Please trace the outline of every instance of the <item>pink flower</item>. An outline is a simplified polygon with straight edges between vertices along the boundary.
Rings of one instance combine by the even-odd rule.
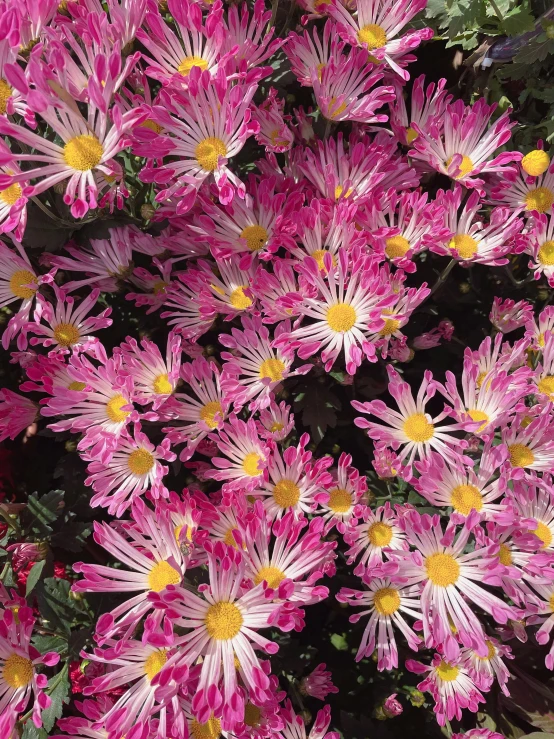
[[[36,421],[38,413],[38,408],[37,404],[26,397],[17,394],[5,388],[0,390],[0,442],[8,438],[14,439],[23,431]]]
[[[330,694],[334,694],[339,692],[338,688],[332,683],[332,673],[326,670],[326,663],[321,663],[308,675],[304,676],[300,682],[299,689],[301,693],[321,700],[325,700],[326,696]]]
[[[383,706],[383,712],[387,718],[393,718],[400,715],[404,710],[400,702],[396,698],[397,694],[393,693],[384,701]]]
[[[390,125],[397,139],[404,145],[411,145],[418,135],[411,125],[412,121],[421,129],[425,129],[428,121],[436,117],[441,117],[444,113],[445,106],[452,100],[452,96],[447,94],[445,87],[447,80],[443,78],[436,83],[432,82],[425,89],[425,76],[421,75],[415,80],[412,87],[410,116],[408,116],[402,86],[395,83],[396,94],[394,100],[389,103],[390,115]]]

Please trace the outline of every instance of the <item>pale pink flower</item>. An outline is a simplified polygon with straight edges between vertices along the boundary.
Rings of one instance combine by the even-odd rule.
[[[38,414],[38,408],[37,404],[25,396],[20,395],[5,388],[0,390],[0,442],[8,438],[13,440],[23,431],[36,421]]]

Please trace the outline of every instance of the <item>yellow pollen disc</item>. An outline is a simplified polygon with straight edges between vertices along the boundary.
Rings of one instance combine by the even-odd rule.
[[[22,195],[22,188],[18,183],[14,183],[3,191],[0,191],[0,200],[10,206],[14,205],[19,199]]]
[[[477,388],[481,388],[483,381],[487,374],[484,370],[478,374],[476,381]]]
[[[208,634],[212,639],[221,640],[228,640],[232,639],[240,632],[243,622],[243,617],[241,612],[237,606],[233,603],[221,601],[210,606],[205,617],[205,623]]]
[[[476,409],[469,409],[467,412],[470,417],[473,421],[482,421],[483,423],[478,427],[477,432],[482,432],[489,422],[489,416],[483,411]]]
[[[460,574],[460,567],[458,563],[452,555],[443,553],[436,553],[426,557],[426,569],[428,578],[434,584],[441,587],[447,587],[456,583]]]
[[[13,652],[6,660],[2,672],[2,676],[5,682],[13,689],[20,689],[25,687],[31,682],[34,673],[34,669],[32,661]]]
[[[326,271],[324,263],[324,258],[326,253],[329,253],[324,249],[318,249],[311,253],[310,256],[315,259],[320,270]],[[332,261],[333,265],[336,265],[336,261],[334,257],[332,257]]]
[[[294,481],[286,478],[283,478],[277,482],[273,490],[273,498],[276,504],[283,509],[291,507],[297,504],[300,498],[300,489]]]
[[[553,537],[552,531],[547,525],[538,520],[536,529],[531,530],[542,542],[541,549],[547,548],[551,545]]]
[[[542,348],[544,348],[545,344],[545,337],[544,332],[542,332],[538,335],[537,339],[538,345]]]
[[[550,608],[554,613],[554,593],[551,597],[550,595],[549,604]]]
[[[143,127],[153,131],[159,134],[163,131],[163,127],[159,124],[153,120],[147,119],[140,124],[140,127]]]
[[[501,563],[505,566],[510,566],[512,563],[512,556],[510,548],[505,544],[501,543],[499,547],[499,559]]]
[[[29,287],[30,284],[36,284],[36,278],[34,274],[27,270],[18,270],[12,274],[9,283],[10,291],[17,297],[23,299],[30,299],[36,294],[36,288]]]
[[[554,376],[549,375],[544,377],[538,382],[537,386],[539,391],[553,398],[554,398]]]
[[[391,259],[404,257],[410,248],[409,240],[399,235],[397,235],[386,239],[385,244],[386,244],[385,253]]]
[[[286,577],[285,573],[273,566],[268,566],[260,569],[254,579],[255,586],[265,581],[271,589],[276,589],[279,585]]]
[[[183,528],[184,525],[179,525],[174,528],[174,534],[176,541],[179,541],[181,532]],[[188,535],[188,531],[189,527],[187,525],[187,539],[188,537],[190,542],[190,538]]]
[[[221,404],[217,401],[210,401],[202,407],[199,414],[201,420],[205,422],[210,429],[215,429],[218,425],[218,420],[216,420],[216,415],[221,419],[223,414]]]
[[[276,358],[273,358],[264,360],[260,366],[259,375],[261,379],[268,378],[273,382],[277,382],[284,378],[283,377],[285,372],[285,364],[280,360]]]
[[[529,191],[525,198],[526,209],[530,211],[536,211],[540,213],[544,213],[551,209],[554,202],[554,193],[548,187],[539,187]]]
[[[251,727],[255,727],[259,726],[262,713],[260,708],[249,702],[245,705],[244,722],[246,725]]]
[[[164,373],[157,376],[153,383],[153,389],[156,394],[169,394],[173,392],[173,387],[168,378],[168,374]]]
[[[448,244],[449,248],[453,250],[455,249],[463,259],[468,259],[474,256],[478,250],[478,246],[477,241],[467,234],[461,234],[453,237]]]
[[[510,462],[513,467],[527,467],[533,464],[535,459],[534,455],[531,449],[525,445],[516,443],[508,447]]]
[[[129,468],[132,473],[136,475],[143,475],[148,473],[154,465],[155,461],[154,457],[150,452],[143,448],[133,451],[129,456],[127,462]]]
[[[152,291],[154,295],[165,293],[165,291],[169,283],[165,282],[167,281],[160,280],[154,283],[152,287]]]
[[[406,129],[406,138],[408,145],[411,145],[413,142],[418,136],[417,132],[416,132],[411,126]]]
[[[335,513],[346,513],[352,508],[352,497],[349,491],[343,488],[336,487],[330,491],[330,497],[327,506]]]
[[[482,656],[476,655],[478,659],[483,661],[487,661],[493,658],[496,654],[496,649],[494,645],[490,640],[486,640],[486,644],[487,646],[488,652],[486,656]]]
[[[408,417],[403,424],[403,430],[408,439],[413,442],[423,443],[428,441],[434,436],[434,425],[428,421],[426,416],[421,413],[417,413]]]
[[[181,576],[179,572],[166,561],[158,561],[153,567],[148,576],[148,580],[150,589],[155,592],[160,592],[166,588],[168,584],[178,585],[181,581]]]
[[[248,308],[252,305],[252,301],[249,297],[245,295],[244,290],[246,286],[239,286],[232,291],[230,295],[229,300],[230,304],[235,308],[239,310],[244,310]]]
[[[463,154],[462,158],[462,162],[458,165],[459,169],[459,174],[454,179],[460,179],[470,174],[474,166],[472,160]],[[453,160],[453,155],[445,163],[446,168],[448,168]]]
[[[67,347],[74,345],[80,340],[80,333],[75,325],[67,323],[60,323],[55,328],[53,334],[55,339],[60,346]]]
[[[144,672],[150,681],[160,672],[167,662],[167,651],[162,649],[153,652],[146,660],[144,664]]]
[[[382,522],[374,522],[369,528],[367,534],[369,540],[372,545],[381,548],[388,546],[393,538],[393,530],[391,526]]]
[[[202,141],[196,146],[195,155],[197,161],[201,168],[210,172],[215,170],[218,166],[219,157],[225,157],[227,153],[227,149],[225,144],[221,139],[214,137],[208,137]]]
[[[119,394],[111,398],[110,400],[106,405],[106,414],[111,421],[115,423],[121,423],[129,416],[130,412],[122,410],[123,407],[129,404],[129,401],[121,395]]]
[[[338,105],[337,104],[337,98],[333,96],[329,102],[328,109],[328,119],[334,119],[343,113],[347,106],[348,105],[344,102]]]
[[[325,67],[325,63],[321,63],[317,65],[317,73],[319,81],[323,80],[322,79],[322,74]]]
[[[400,327],[401,323],[399,320],[392,318],[386,318],[384,326],[378,334],[383,337],[389,336],[395,333]],[[388,315],[392,315],[392,310],[384,310],[383,313],[383,317]]]
[[[253,252],[258,251],[264,247],[268,239],[269,234],[266,229],[259,225],[251,225],[244,228],[239,236],[247,241],[248,249]]]
[[[326,315],[326,319],[329,326],[332,330],[338,333],[344,333],[350,331],[355,324],[357,319],[356,311],[351,305],[343,303],[337,303],[329,308]]]
[[[343,186],[339,184],[335,188],[334,195],[335,199],[339,199],[341,196],[343,192]]]
[[[453,488],[451,495],[451,504],[455,511],[465,516],[469,515],[472,510],[481,511],[483,504],[482,497],[480,492],[476,486],[468,484],[463,484]]]
[[[245,457],[242,464],[242,468],[246,475],[253,477],[259,476],[261,473],[260,469],[258,468],[258,464],[261,460],[261,456],[255,452],[249,452]]]
[[[459,672],[459,668],[443,660],[442,659],[440,663],[436,669],[437,673],[441,680],[447,682],[451,682],[455,680],[458,676]]]
[[[550,240],[543,243],[539,250],[537,257],[540,263],[546,266],[550,266],[554,265],[554,241]]]
[[[385,587],[376,591],[374,597],[374,606],[378,613],[385,616],[391,615],[397,611],[400,606],[400,597],[397,589],[390,587]]]
[[[219,720],[213,716],[207,722],[202,724],[195,720],[193,720],[190,726],[190,733],[194,739],[218,739],[221,735],[221,724]]]
[[[64,160],[68,166],[78,171],[88,171],[96,167],[101,161],[103,154],[103,147],[97,137],[91,134],[82,134],[71,139],[64,145],[63,156]]]
[[[280,422],[276,421],[271,425],[270,430],[271,433],[275,433],[280,431],[284,429],[284,424]]]
[[[375,24],[369,24],[364,26],[358,31],[357,36],[359,42],[366,45],[368,49],[373,50],[373,49],[382,48],[387,42],[387,37],[385,29],[379,25]]]
[[[537,149],[530,152],[524,156],[521,162],[522,169],[530,176],[537,177],[545,173],[550,164],[550,156],[543,150],[539,150]]]
[[[9,99],[12,95],[13,91],[11,87],[4,78],[0,78],[0,115],[4,115],[6,113],[7,105]]]
[[[223,542],[229,546],[231,546],[236,549],[238,548],[238,545],[233,533],[233,527],[230,527],[226,533],[224,539],[223,537]]]
[[[73,381],[68,385],[68,389],[74,391],[82,391],[86,387],[86,383],[78,381]]]
[[[208,62],[201,57],[195,56],[186,56],[181,62],[178,67],[178,71],[181,75],[185,77],[189,75],[193,67],[198,67],[202,70],[206,70],[208,67]]]

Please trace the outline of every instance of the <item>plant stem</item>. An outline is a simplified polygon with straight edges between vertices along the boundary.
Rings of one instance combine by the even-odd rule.
[[[0,506],[0,515],[6,522],[14,531],[17,536],[20,537],[22,533],[18,523]]]
[[[490,3],[494,10],[497,17],[501,24],[503,23],[503,16],[495,0],[490,0]]]
[[[456,259],[452,258],[448,264],[439,276],[437,280],[432,288],[428,298],[434,294],[442,287],[456,263]]]

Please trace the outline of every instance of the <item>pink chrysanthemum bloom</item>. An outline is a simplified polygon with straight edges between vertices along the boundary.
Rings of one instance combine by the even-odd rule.
[[[539,351],[543,349],[545,345],[545,337],[547,330],[554,334],[554,306],[547,306],[539,313],[538,320],[535,319],[532,306],[527,303],[530,309],[526,312],[524,325],[526,325],[525,338],[532,342],[533,348]]]
[[[506,300],[495,296],[489,318],[494,327],[499,331],[505,334],[513,331],[527,324],[533,317],[533,308],[529,302],[522,300],[516,302],[508,298]]]
[[[192,394],[184,393],[176,393],[170,403],[164,409],[171,422],[182,421],[182,425],[169,426],[163,429],[172,444],[186,443],[186,448],[180,454],[181,462],[190,459],[197,445],[211,432],[222,427],[229,409],[230,399],[224,396],[221,389],[219,369],[215,363],[200,357],[191,362],[183,364],[181,368],[181,377],[192,390]]]
[[[486,641],[488,651],[488,655],[484,658],[471,649],[464,649],[461,653],[461,662],[467,670],[470,678],[483,690],[488,692],[496,680],[505,696],[509,696],[509,691],[507,687],[507,683],[511,675],[504,661],[505,658],[514,659],[509,647],[490,637]]]
[[[148,599],[149,592],[162,592],[168,584],[180,585],[184,574],[187,561],[181,550],[168,508],[157,507],[155,511],[146,507],[142,500],[135,500],[132,505],[130,521],[120,522],[121,532],[105,523],[94,522],[94,541],[122,564],[121,568],[78,562],[72,568],[85,578],[76,582],[71,589],[75,592],[99,592],[128,593],[131,597],[98,619],[96,626],[97,641],[100,645],[117,636],[122,639],[129,638],[143,619],[152,610],[153,605]]]
[[[525,211],[529,216],[533,213],[542,214],[549,213],[554,203],[554,162],[545,172],[535,176],[529,176],[522,167],[508,169],[490,190],[493,200],[506,205],[515,212]]]
[[[0,390],[0,442],[8,438],[15,439],[18,435],[37,420],[39,408],[36,403],[25,396],[20,395],[5,388]]]
[[[270,88],[268,96],[262,105],[258,106],[253,106],[252,110],[253,118],[260,126],[259,132],[255,136],[256,140],[258,144],[265,147],[266,151],[281,153],[290,150],[294,142],[294,134],[285,121],[283,114],[283,101],[276,98],[277,92],[274,88]]]
[[[168,473],[168,467],[162,464],[162,460],[172,461],[177,457],[169,448],[169,440],[165,439],[157,448],[140,429],[140,425],[136,424],[133,436],[129,435],[121,436],[109,462],[105,463],[95,460],[91,461],[87,469],[89,476],[85,479],[85,484],[92,487],[95,492],[90,501],[91,507],[101,506],[107,509],[109,514],[120,517],[129,507],[135,498],[149,489],[152,498],[167,497],[168,493],[167,489],[163,484],[163,477]],[[90,455],[82,454],[85,460],[90,462]]]
[[[528,232],[525,236],[525,253],[529,254],[531,258],[528,264],[529,269],[534,271],[535,280],[539,280],[543,273],[546,278],[550,287],[554,287],[554,219],[550,213],[534,216],[528,223]]]
[[[366,572],[381,564],[384,558],[388,558],[390,550],[399,549],[407,549],[406,537],[399,525],[398,520],[388,501],[385,505],[372,510],[365,506],[360,512],[361,523],[354,519],[349,524],[344,533],[344,539],[349,548],[346,552],[347,562],[350,566],[360,557],[359,561],[354,570],[354,574],[362,578]]]
[[[462,715],[462,709],[468,709],[474,713],[478,711],[480,702],[486,702],[484,697],[470,676],[468,670],[461,661],[452,659],[448,661],[440,654],[435,654],[431,665],[427,666],[413,660],[406,660],[406,666],[412,673],[429,675],[417,686],[418,690],[430,692],[435,701],[434,709],[439,726],[444,726],[447,720],[450,721],[454,718],[461,721]]]
[[[355,16],[349,12],[349,8],[338,0],[333,0],[329,7],[329,13],[337,20],[339,32],[346,41],[354,46],[361,46],[369,50],[377,63],[384,61],[405,80],[409,80],[409,74],[401,67],[395,58],[404,56],[408,52],[418,47],[422,41],[432,38],[434,31],[430,28],[409,31],[396,39],[402,28],[418,13],[425,8],[426,0],[357,0]]]
[[[554,401],[554,334],[547,330],[544,335],[544,347],[538,364],[534,373],[530,376],[531,387],[531,391],[536,395],[538,400],[546,400],[548,403]]]
[[[413,483],[418,491],[431,505],[441,508],[450,507],[454,510],[450,520],[456,523],[462,523],[473,511],[477,511],[483,520],[499,520],[507,511],[507,504],[506,500],[498,501],[505,491],[505,481],[498,475],[508,453],[504,445],[494,446],[488,441],[481,455],[477,472],[470,466],[462,464],[448,465],[440,454],[432,452],[427,459],[415,464],[421,476]]]
[[[509,454],[505,469],[506,474],[512,479],[521,479],[528,476],[529,471],[550,472],[554,470],[554,440],[551,429],[550,416],[553,406],[549,403],[541,409],[541,415],[534,417],[529,424],[529,414],[522,412],[517,414],[510,425],[502,428],[502,442],[507,445]]]
[[[302,301],[302,296],[297,281],[297,277],[292,265],[292,260],[286,260],[275,258],[272,261],[273,274],[260,266],[256,271],[253,282],[249,288],[261,307],[263,324],[270,324],[287,320],[298,315]]]
[[[10,7],[4,4],[2,13],[3,17],[3,36],[0,42],[0,77],[3,82],[0,86],[0,115],[4,116],[17,114],[22,117],[30,128],[36,128],[36,119],[21,93],[7,82],[5,71],[6,65],[17,63],[21,40],[20,35],[20,28],[24,19],[20,15],[17,19],[17,13],[4,12]]]
[[[327,471],[333,460],[328,456],[312,461],[312,453],[305,449],[310,441],[309,434],[302,434],[297,446],[289,446],[281,454],[276,446],[273,446],[267,464],[267,473],[251,495],[262,498],[267,515],[272,519],[279,518],[292,511],[296,517],[312,512],[316,506],[315,495],[324,489],[324,485],[330,483],[331,479]]]
[[[383,266],[381,274],[382,281],[386,284],[388,278],[396,297],[396,301],[393,307],[384,309],[381,316],[385,323],[383,327],[371,337],[379,349],[382,357],[386,358],[391,350],[394,341],[405,342],[408,338],[400,331],[409,321],[413,312],[430,294],[430,290],[425,282],[418,288],[411,287],[407,288],[399,284],[401,275],[406,276],[398,270],[391,276],[388,263]]]
[[[386,122],[389,117],[385,114],[375,112],[394,97],[394,90],[392,86],[377,85],[383,78],[383,72],[375,71],[373,65],[368,64],[369,56],[368,52],[362,49],[356,49],[338,58],[336,64],[332,59],[320,69],[312,67],[311,72],[315,98],[323,116],[327,119],[335,122],[344,121],[356,121],[366,123],[375,123]]]
[[[478,215],[481,205],[479,193],[473,192],[467,200],[461,212],[459,210],[462,199],[462,188],[457,183],[453,191],[439,191],[437,202],[444,207],[446,229],[450,230],[450,235],[444,244],[439,243],[431,244],[430,249],[438,254],[452,256],[460,261],[484,264],[491,266],[499,266],[508,263],[507,255],[514,249],[514,239],[523,227],[523,221],[506,208],[496,208],[491,212],[488,224],[484,223]]]
[[[208,274],[199,270],[188,270],[183,273],[177,273],[178,282],[172,282],[166,287],[162,305],[171,310],[165,310],[160,314],[162,319],[168,319],[168,325],[181,334],[183,338],[196,341],[202,334],[209,330],[215,320],[215,313],[209,309],[207,313],[203,312],[205,305],[200,296],[208,288]]]
[[[97,700],[86,699],[83,701],[75,701],[75,704],[78,709],[86,718],[79,716],[58,719],[56,727],[68,733],[61,735],[54,735],[53,739],[68,739],[68,735],[72,739],[107,739],[108,735],[106,731],[102,728],[95,728],[99,723],[101,724],[103,716],[110,710],[114,702],[108,696],[100,695]],[[103,667],[98,663],[94,663],[94,669],[100,668],[97,674],[103,671]]]
[[[100,294],[100,289],[93,289],[87,297],[76,303],[75,298],[68,296],[60,289],[54,286],[57,301],[55,307],[41,295],[37,295],[37,303],[34,313],[34,322],[26,323],[26,330],[38,335],[30,339],[30,344],[34,346],[40,344],[46,347],[54,347],[53,351],[67,354],[71,351],[83,351],[93,353],[98,352],[102,355],[103,351],[98,339],[91,334],[111,325],[113,321],[109,317],[112,311],[110,307],[106,308],[96,316],[87,315],[96,303]]]
[[[527,339],[518,340],[513,346],[504,340],[502,333],[498,333],[493,341],[490,336],[483,340],[477,351],[472,351],[468,346],[464,351],[464,362],[469,358],[479,369],[476,383],[479,390],[487,376],[491,379],[498,373],[508,373],[514,386],[527,386],[530,375],[529,368],[525,366],[526,360],[525,352],[529,343]]]
[[[538,643],[545,646],[550,640],[552,630],[554,626],[554,583],[546,583],[538,579],[534,581],[532,579],[530,584],[539,598],[539,604],[538,613],[529,618],[528,622],[535,624],[541,624],[535,636]],[[553,642],[548,653],[545,658],[546,667],[550,670],[554,670],[554,642]]]
[[[26,228],[27,218],[27,204],[28,200],[27,196],[23,195],[23,191],[28,185],[28,181],[23,180],[21,184],[15,183],[5,189],[0,191],[0,233],[8,233],[12,232],[17,240],[21,241]],[[21,170],[13,161],[9,167],[0,167],[0,174],[10,176],[13,174],[20,174]]]
[[[324,264],[327,274],[323,275],[314,257],[307,257],[298,267],[298,271],[318,292],[318,298],[305,297],[300,310],[304,316],[314,319],[313,323],[301,326],[281,335],[275,341],[275,347],[289,346],[297,351],[299,358],[305,359],[321,351],[321,359],[328,373],[340,354],[344,352],[347,373],[353,376],[365,357],[371,361],[376,361],[376,348],[368,339],[370,332],[381,329],[384,323],[381,317],[382,310],[392,304],[395,299],[388,286],[379,282],[379,263],[356,249],[349,255],[344,251],[339,251],[337,265],[333,267],[331,255],[327,253],[324,257]]]
[[[472,533],[472,529],[478,519],[478,514],[470,515],[462,528],[457,531],[455,525],[449,525],[443,534],[439,516],[420,515],[413,509],[400,520],[400,524],[405,530],[408,542],[416,548],[415,552],[396,550],[390,552],[391,561],[381,567],[383,573],[400,578],[409,585],[424,583],[421,598],[425,646],[443,645],[447,659],[457,659],[459,652],[458,638],[464,646],[472,648],[485,657],[488,653],[483,625],[470,607],[472,603],[492,616],[497,623],[506,623],[509,618],[518,618],[513,608],[483,588],[482,584],[501,585],[500,576],[504,570],[498,558],[496,545],[481,547],[477,544],[473,551],[465,553],[466,546]]]
[[[259,440],[254,420],[250,418],[246,423],[233,415],[223,425],[218,434],[210,434],[208,438],[217,444],[218,449],[225,457],[216,456],[212,458],[212,464],[218,469],[211,469],[206,474],[208,478],[224,481],[224,489],[229,491],[241,489],[250,492],[262,482],[264,471],[268,464],[269,456],[269,449]]]
[[[423,130],[414,123],[414,129],[418,135],[412,145],[411,156],[430,165],[433,169],[454,179],[465,187],[481,189],[484,182],[480,175],[494,173],[504,174],[510,169],[509,164],[519,160],[522,156],[517,152],[503,152],[494,157],[494,152],[509,141],[515,121],[509,120],[510,110],[504,113],[495,120],[491,127],[487,129],[491,117],[496,108],[496,104],[488,106],[482,97],[472,105],[466,107],[461,99],[445,106],[445,110],[442,116],[429,120]]]
[[[276,29],[274,25],[270,23],[272,16],[271,11],[267,9],[263,0],[256,0],[250,16],[248,6],[244,3],[239,10],[239,6],[233,4],[228,8],[227,19],[223,21],[223,48],[228,54],[232,54],[240,74],[250,69],[260,66],[263,62],[269,59],[284,44],[284,39],[274,37]]]
[[[323,512],[321,517],[326,523],[326,533],[336,525],[337,530],[344,535],[347,526],[355,516],[355,508],[361,501],[367,490],[366,477],[359,472],[352,464],[352,457],[343,452],[340,457],[336,469],[331,472],[333,478],[326,491],[316,494],[315,498]]]
[[[291,31],[287,37],[285,48],[293,72],[302,86],[312,86],[312,73],[314,69],[320,79],[321,72],[330,61],[340,64],[341,54],[345,45],[340,39],[337,33],[337,25],[329,19],[323,29],[323,36],[321,40],[317,27],[312,28],[312,35],[306,30],[301,36]]]
[[[399,458],[402,462],[408,456],[407,464],[411,465],[415,459],[425,459],[431,450],[437,451],[449,462],[457,462],[460,458],[459,450],[463,450],[467,445],[465,441],[452,435],[454,431],[463,431],[463,424],[454,423],[443,426],[437,426],[448,414],[446,409],[434,418],[425,411],[426,403],[436,394],[437,386],[430,371],[426,371],[423,381],[415,399],[408,383],[402,380],[398,372],[389,365],[387,369],[389,378],[389,391],[398,404],[399,410],[395,411],[387,407],[384,402],[379,400],[367,402],[352,401],[353,407],[360,412],[375,416],[387,424],[376,423],[357,416],[354,422],[360,428],[367,429],[368,435],[381,445],[391,446],[395,451],[402,447]]]
[[[299,686],[299,690],[302,695],[314,697],[320,700],[325,700],[326,696],[330,694],[336,694],[340,690],[332,683],[332,673],[326,670],[326,663],[321,663],[308,675],[304,676],[301,680]]]
[[[199,683],[191,705],[194,716],[201,723],[208,721],[212,714],[222,718],[222,726],[227,729],[244,718],[244,694],[239,690],[235,657],[241,665],[241,676],[252,699],[260,705],[272,698],[268,691],[270,682],[253,648],[252,642],[270,655],[278,651],[278,646],[261,635],[258,630],[269,626],[269,619],[276,605],[266,599],[262,584],[242,593],[240,587],[245,574],[245,565],[239,552],[232,548],[217,544],[214,550],[208,549],[209,588],[201,587],[200,596],[188,590],[170,585],[161,595],[168,608],[168,614],[179,628],[188,629],[187,633],[176,640],[181,654],[188,664],[193,664],[201,655],[203,659]]]
[[[155,257],[152,261],[151,271],[141,267],[135,267],[132,274],[129,279],[132,284],[141,290],[141,292],[130,292],[125,295],[126,300],[133,301],[137,307],[141,307],[148,306],[146,313],[149,314],[161,308],[166,298],[166,289],[170,286],[173,266],[173,262],[169,260],[163,263]]]
[[[294,418],[290,407],[283,401],[278,404],[272,399],[268,407],[260,412],[257,424],[259,435],[265,439],[271,439],[274,441],[283,441],[290,433],[294,426]]]
[[[411,472],[409,467],[403,466],[396,453],[387,447],[376,446],[374,450],[374,455],[372,464],[379,478],[385,480],[393,478],[397,476],[402,479],[410,479]]]
[[[368,589],[360,591],[342,587],[336,597],[339,602],[366,609],[349,617],[350,623],[357,623],[362,617],[369,616],[367,621],[356,657],[357,662],[366,657],[371,657],[376,648],[378,657],[377,666],[380,671],[398,668],[398,651],[394,634],[394,626],[401,631],[412,650],[417,651],[421,641],[405,619],[404,614],[419,621],[422,617],[420,599],[420,590],[418,586],[405,587],[397,584],[387,578],[383,579],[373,577],[364,581]]]
[[[489,729],[485,729],[475,728],[463,733],[456,733],[452,734],[452,739],[504,739],[504,735],[493,731]]]
[[[227,259],[219,258],[216,264],[202,260],[197,261],[197,265],[205,274],[205,287],[199,298],[201,314],[215,319],[217,313],[221,313],[229,320],[241,314],[255,309],[255,300],[250,288],[256,269],[254,264],[246,264],[246,269],[242,269],[242,262],[237,254],[233,254]],[[216,269],[219,275],[215,274]]]
[[[541,554],[554,555],[554,500],[552,494],[552,479],[546,475],[541,478],[531,477],[525,480],[517,481],[513,484],[513,489],[508,492],[510,500],[514,507],[514,513],[519,523],[519,529],[522,534],[528,532],[536,537],[536,548]],[[530,561],[531,556],[527,553],[521,557]]]
[[[41,711],[51,705],[51,699],[44,691],[48,682],[46,675],[37,673],[35,668],[39,665],[54,666],[59,662],[60,655],[54,652],[42,654],[30,644],[35,622],[31,608],[22,605],[17,612],[17,618],[11,610],[5,610],[0,621],[0,715],[11,710],[17,713],[24,713],[33,695],[32,708],[32,718],[34,725],[38,728],[42,727]]]
[[[425,76],[421,75],[414,82],[412,87],[410,116],[408,116],[402,87],[397,83],[395,85],[396,95],[394,100],[389,103],[390,117],[390,125],[397,139],[403,144],[409,146],[416,139],[418,134],[411,126],[411,122],[415,123],[420,129],[425,129],[428,121],[433,118],[442,116],[446,105],[452,100],[452,96],[444,90],[447,80],[443,78],[436,83],[432,82],[425,88]]]
[[[284,708],[281,712],[282,717],[285,721],[285,727],[281,729],[280,736],[284,739],[340,739],[340,734],[337,732],[327,732],[331,719],[331,711],[330,706],[326,706],[318,712],[315,722],[309,733],[307,734],[306,725],[302,716],[295,714],[290,701],[287,701]]]
[[[46,28],[53,19],[57,9],[57,5],[56,0],[43,0],[37,3],[32,0],[15,0],[13,5],[19,18],[19,44],[21,53],[28,53],[37,43],[43,39]]]

